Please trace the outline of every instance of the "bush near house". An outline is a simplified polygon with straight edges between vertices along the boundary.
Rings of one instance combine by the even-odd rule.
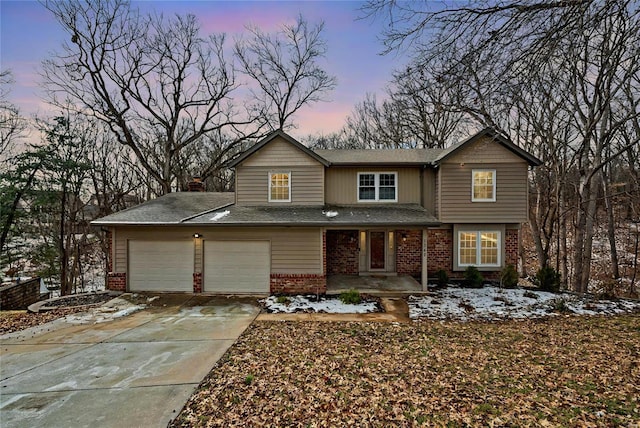
[[[360,294],[357,290],[351,290],[347,291],[340,294],[339,299],[345,304],[357,304],[361,303],[362,299],[362,298]]]
[[[534,279],[534,283],[540,290],[552,292],[557,293],[560,289],[560,274],[553,268],[549,266],[545,266],[538,270]]]
[[[470,288],[481,288],[485,279],[475,266],[469,266],[464,272],[464,277],[463,286]]]
[[[441,269],[436,272],[437,282],[438,286],[441,287],[446,287],[448,284],[450,279],[448,274],[445,270]]]
[[[502,270],[501,275],[501,286],[505,288],[514,288],[517,286],[519,278],[518,274],[515,268],[511,263]]]

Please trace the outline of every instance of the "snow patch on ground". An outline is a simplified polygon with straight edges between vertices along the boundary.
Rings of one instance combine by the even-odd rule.
[[[107,322],[112,320],[130,315],[147,307],[144,305],[139,305],[133,304],[122,298],[116,298],[98,307],[92,308],[84,312],[66,316],[65,320],[72,324],[77,324],[100,323]]]
[[[416,319],[423,318],[441,320],[492,320],[538,318],[557,315],[561,313],[558,309],[564,309],[564,313],[571,313],[581,315],[617,314],[640,311],[640,301],[628,300],[599,300],[589,296],[583,296],[567,293],[553,293],[523,289],[502,289],[495,287],[486,287],[479,289],[470,289],[451,286],[447,288],[436,291],[427,296],[409,296],[408,301],[410,319]]]
[[[289,303],[277,303],[278,297],[274,296],[269,297],[260,301],[269,312],[276,313],[313,312],[320,313],[370,313],[378,311],[376,302],[363,302],[359,304],[345,304],[337,298],[329,298],[321,297],[319,301],[315,301],[315,296],[291,296],[287,297]]]

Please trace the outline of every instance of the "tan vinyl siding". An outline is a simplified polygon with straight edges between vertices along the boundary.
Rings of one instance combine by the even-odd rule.
[[[441,197],[441,193],[440,189],[441,185],[441,169],[438,169],[435,174],[436,174],[435,195],[435,212],[436,218],[440,218]]]
[[[397,172],[398,203],[408,204],[409,203],[421,204],[421,197],[420,168],[379,167],[371,168],[364,166],[359,168],[345,167],[331,167],[326,170],[326,182],[325,199],[327,204],[343,205],[366,204],[357,200],[358,185],[357,181],[359,172]],[[366,202],[370,204],[378,204],[386,202]]]
[[[316,166],[321,164],[310,156],[279,137],[278,137],[253,154],[244,161],[241,165],[247,167],[277,167],[295,165],[303,165]]]
[[[517,163],[465,163],[465,165],[448,163],[443,164],[439,172],[440,177],[439,196],[440,220],[444,222],[458,222],[463,223],[476,222],[480,223],[495,222],[505,222],[518,223],[527,221],[527,204],[528,170],[526,162],[521,161]],[[496,169],[496,202],[471,202],[472,169]]]
[[[204,240],[218,241],[223,240],[246,240],[251,241],[266,240],[271,242],[271,273],[322,274],[322,244],[320,228],[254,228],[248,227],[240,228],[202,227],[151,227],[117,227],[116,239],[114,244],[117,256],[114,265],[114,272],[127,272],[127,240],[166,241],[192,239],[194,233],[202,234]],[[194,266],[196,272],[202,272],[202,245],[198,244]]]
[[[423,171],[422,194],[422,205],[426,210],[435,215],[436,209],[436,172],[432,169],[426,169]]]
[[[525,162],[523,159],[500,144],[493,141],[489,138],[483,138],[466,147],[459,152],[454,154],[446,160],[446,163],[471,163],[482,164],[511,163],[518,163]]]
[[[248,167],[244,165],[237,167],[236,174],[236,196],[238,205],[323,205],[324,201],[324,166],[317,163],[315,165],[303,166],[259,167]],[[269,184],[269,172],[290,172],[291,188],[291,202],[268,202]]]

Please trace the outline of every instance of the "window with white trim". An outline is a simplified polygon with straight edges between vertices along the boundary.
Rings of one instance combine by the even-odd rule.
[[[291,172],[269,172],[269,202],[291,202]]]
[[[474,169],[472,172],[472,202],[496,202],[496,170]]]
[[[458,231],[458,266],[496,267],[500,265],[501,233],[498,231]]]
[[[397,172],[364,172],[358,174],[358,202],[397,202]]]

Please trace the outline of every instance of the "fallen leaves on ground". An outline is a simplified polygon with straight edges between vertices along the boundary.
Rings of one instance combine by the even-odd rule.
[[[637,426],[640,419],[640,314],[609,317],[567,317],[538,320],[468,323],[425,321],[414,323],[254,322],[218,363],[191,398],[173,423],[174,427],[200,426],[493,426]]]
[[[35,326],[40,325],[71,314],[86,310],[86,308],[66,308],[64,309],[57,309],[50,311],[38,313],[32,313],[19,311],[0,312],[0,334],[10,333],[23,330]]]

